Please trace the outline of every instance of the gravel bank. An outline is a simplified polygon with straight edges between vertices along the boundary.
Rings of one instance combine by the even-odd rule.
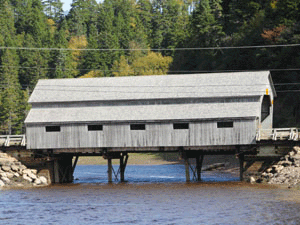
[[[296,146],[286,155],[280,159],[280,161],[273,165],[264,172],[263,172],[259,178],[250,177],[250,181],[251,183],[260,182],[272,184],[282,184],[287,186],[290,187],[300,186],[300,147]]]
[[[25,187],[44,186],[48,185],[48,180],[43,176],[38,176],[37,174],[37,170],[28,168],[20,162],[15,158],[5,153],[1,152],[0,153],[0,188],[4,188]]]

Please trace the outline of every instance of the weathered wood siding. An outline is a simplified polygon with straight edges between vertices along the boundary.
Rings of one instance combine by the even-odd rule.
[[[61,125],[61,132],[46,132],[45,125],[32,125],[27,127],[27,149],[78,148],[118,147],[155,147],[159,146],[163,147],[176,146],[199,146],[226,145],[253,144],[255,140],[256,126],[256,119],[242,119],[238,120],[233,120],[233,128],[217,128],[217,121],[189,122],[189,129],[173,130],[173,123],[148,123],[145,130],[130,130],[130,123],[116,124],[103,124],[103,131],[88,131],[87,124]]]

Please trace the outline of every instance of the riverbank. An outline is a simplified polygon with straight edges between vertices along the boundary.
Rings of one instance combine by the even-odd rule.
[[[300,148],[299,146],[295,146],[289,153],[280,159],[277,163],[273,165],[261,174],[261,176],[257,178],[252,178],[252,182],[259,182],[278,185],[282,185],[289,188],[294,188],[299,189],[300,187]]]
[[[177,156],[177,158],[172,157],[172,159],[166,160],[163,159],[159,157],[159,154],[138,153],[130,153],[129,156],[128,161],[128,165],[158,165],[171,164],[175,164],[180,163],[180,161]],[[101,156],[84,156],[79,157],[77,165],[107,165],[107,160],[105,159]],[[119,160],[117,159],[113,159],[112,162],[115,166],[119,164]]]
[[[42,186],[47,186],[49,182],[48,181],[46,177],[38,175],[37,170],[28,168],[20,162],[15,158],[5,153],[1,152],[0,153],[0,188],[28,188]]]

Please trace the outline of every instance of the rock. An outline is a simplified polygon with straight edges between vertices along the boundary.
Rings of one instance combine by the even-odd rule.
[[[15,165],[12,165],[11,168],[12,171],[18,172],[20,170],[19,166]]]
[[[21,172],[24,174],[28,174],[31,173],[31,170],[29,169],[25,169]]]
[[[35,179],[34,183],[35,185],[39,185],[43,183],[41,182],[40,178],[36,178],[38,179]]]
[[[0,181],[0,187],[6,186],[5,185],[5,184],[1,179]]]
[[[20,174],[16,172],[14,174],[15,177],[20,177]]]
[[[292,162],[288,161],[284,161],[280,164],[283,165],[285,167],[293,165],[292,164]]]
[[[292,151],[290,153],[289,151],[289,156],[292,157],[296,154],[294,153],[296,152]]]
[[[6,172],[7,172],[11,171],[11,167],[9,166],[2,166],[2,170]]]
[[[7,177],[7,176],[6,172],[2,172],[1,174],[0,172],[0,177]]]
[[[267,173],[271,173],[272,169],[273,168],[268,168],[266,171]]]
[[[37,175],[37,170],[35,169],[31,169],[31,171],[33,174]]]
[[[250,179],[250,181],[249,181],[251,184],[256,183],[256,179],[255,178],[251,176]]]
[[[300,160],[300,154],[298,153],[294,155],[293,158],[297,160]]]
[[[31,172],[27,174],[27,176],[34,180],[37,179],[37,176]]]
[[[14,177],[14,173],[8,172],[5,174],[8,176],[6,177],[10,179]]]
[[[31,183],[32,181],[32,179],[30,177],[29,178],[27,174],[23,174],[23,176],[22,176],[24,180],[25,180]]]
[[[300,152],[300,147],[299,146],[295,146],[294,148],[293,146],[293,150],[297,153]]]
[[[19,166],[20,170],[24,170],[28,168],[24,165],[21,165]]]
[[[47,179],[45,178],[47,177],[41,176],[40,175],[39,180],[40,180],[42,184],[47,185],[48,183]]]
[[[285,167],[282,165],[276,165],[275,168],[274,168],[277,173],[278,173]]]
[[[6,177],[3,177],[1,178],[4,183],[9,184],[10,183],[10,179]]]

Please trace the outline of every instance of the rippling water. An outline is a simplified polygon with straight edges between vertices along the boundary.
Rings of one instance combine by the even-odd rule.
[[[185,184],[184,167],[180,165],[165,165],[161,166],[128,166],[125,175],[128,182],[123,184],[117,183],[107,184],[106,166],[77,166],[74,178],[78,178],[73,185],[54,185],[50,187],[24,190],[6,190],[0,191],[0,224],[299,224],[300,218],[299,212],[300,208],[300,191],[285,190],[269,186],[252,185],[237,181],[237,177],[224,173],[203,173],[204,182]]]

